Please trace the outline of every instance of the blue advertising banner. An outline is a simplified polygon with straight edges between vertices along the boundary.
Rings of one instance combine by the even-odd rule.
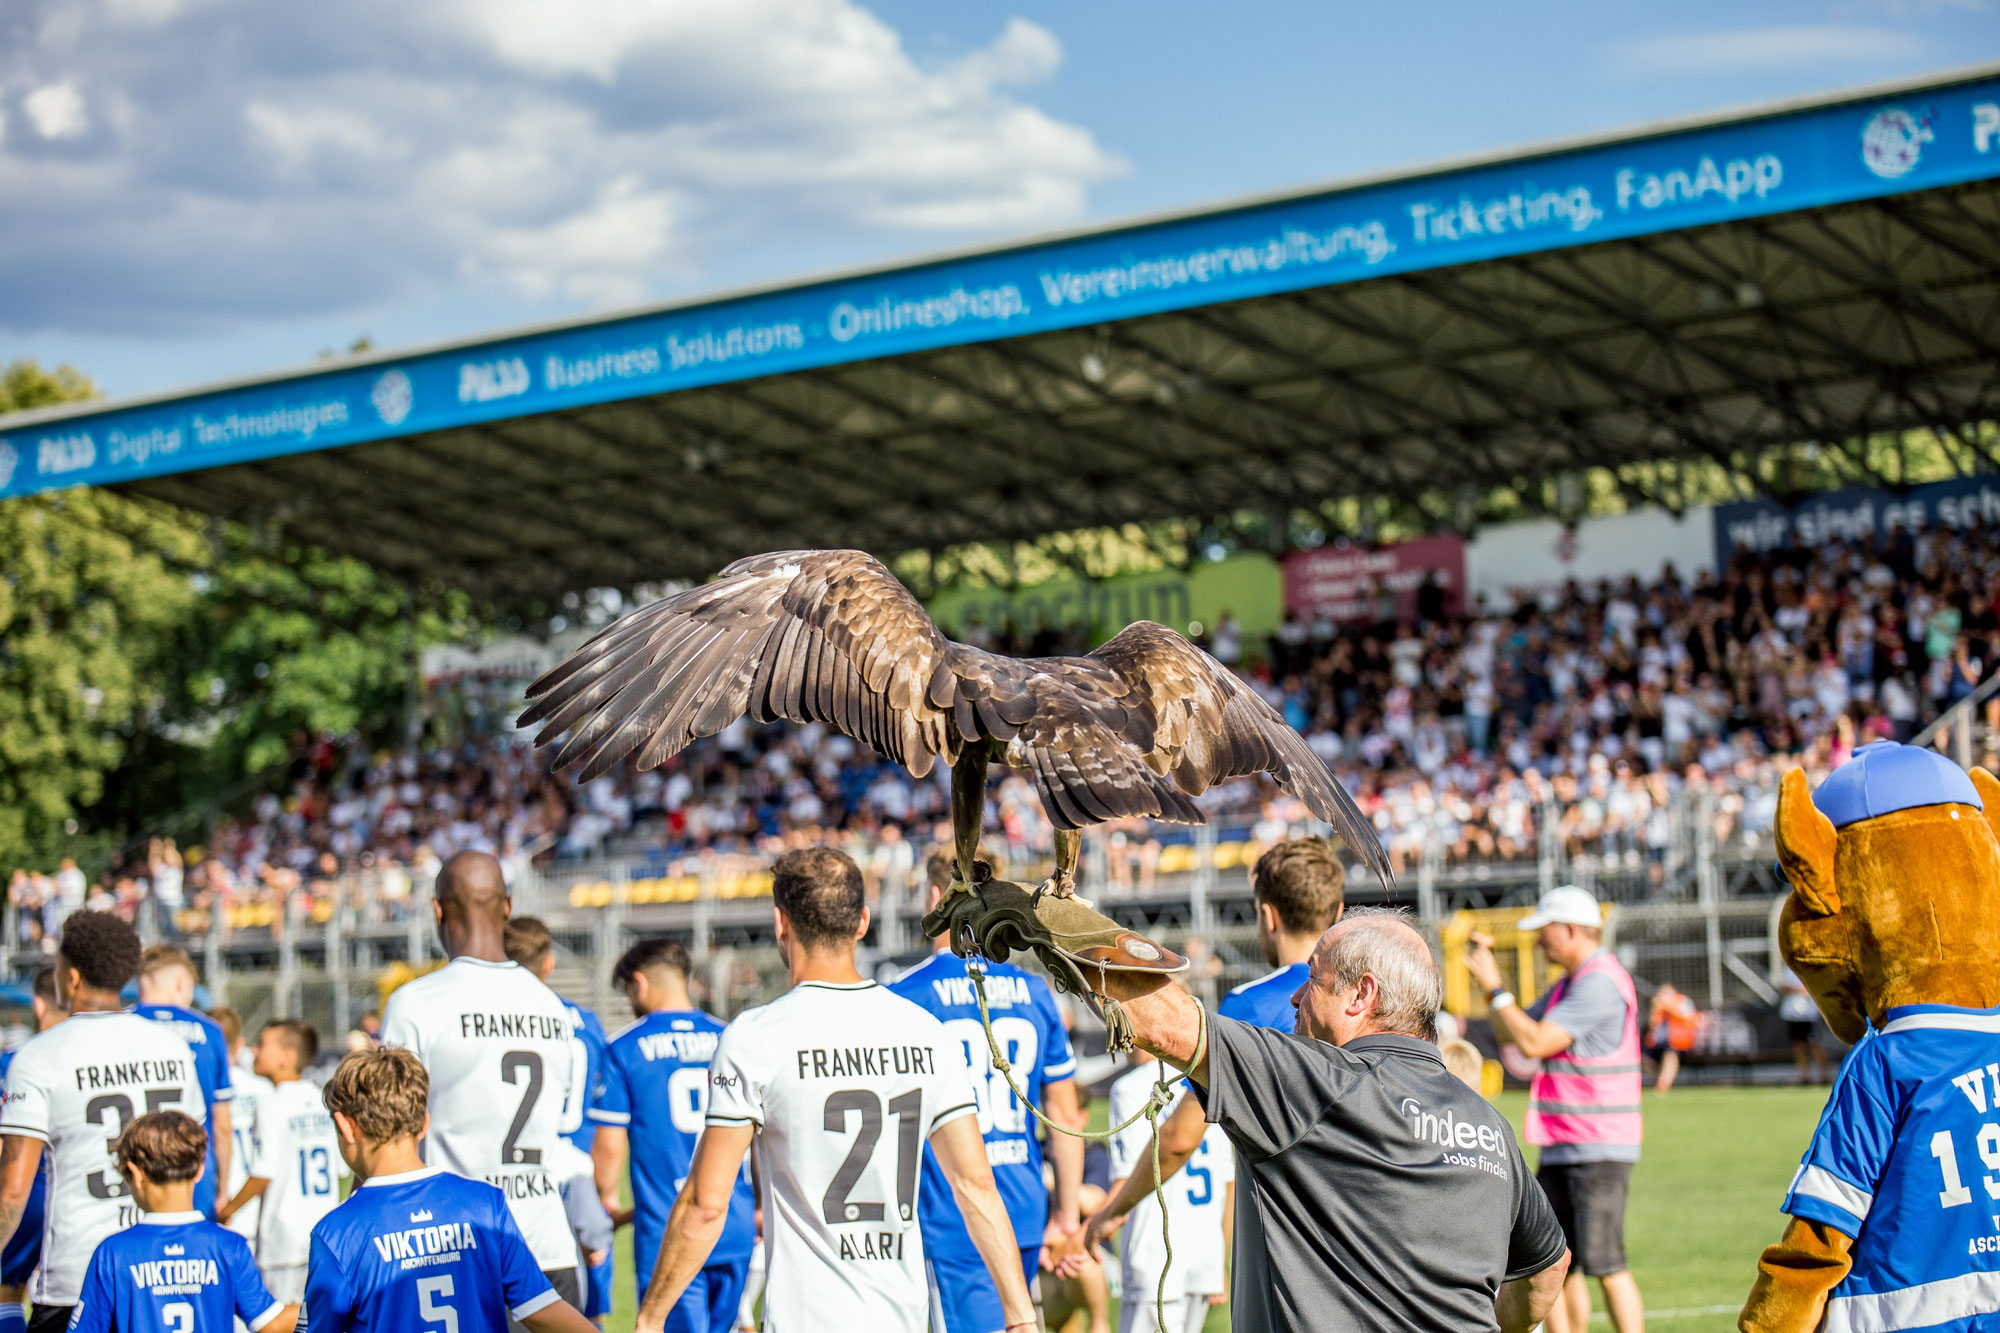
[[[0,495],[127,480],[931,348],[1071,327],[1279,292],[1862,199],[2000,175],[2000,78],[1987,78],[1417,176],[543,332],[118,408],[0,423]]]
[[[1827,542],[1877,538],[1894,530],[1959,529],[1978,523],[1990,526],[2000,523],[2000,474],[1956,479],[1914,487],[1900,495],[1881,490],[1854,488],[1820,494],[1792,506],[1761,499],[1715,506],[1713,515],[1716,568],[1723,569],[1738,548],[1760,553],[1794,544],[1813,547]]]

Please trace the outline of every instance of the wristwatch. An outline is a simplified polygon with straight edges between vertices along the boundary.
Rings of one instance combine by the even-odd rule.
[[[1516,1003],[1516,998],[1512,992],[1504,987],[1489,992],[1489,1008],[1496,1011]]]

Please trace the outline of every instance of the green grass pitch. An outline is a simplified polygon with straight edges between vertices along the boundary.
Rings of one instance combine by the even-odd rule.
[[[1735,1328],[1735,1313],[1754,1279],[1757,1255],[1782,1229],[1778,1206],[1824,1104],[1826,1088],[1683,1087],[1664,1098],[1645,1094],[1645,1156],[1634,1173],[1627,1228],[1628,1253],[1652,1320],[1666,1333],[1717,1333]],[[634,1309],[630,1254],[630,1228],[619,1231],[617,1305],[605,1325],[608,1333],[631,1333]],[[1510,1092],[1500,1103],[1518,1128],[1526,1097]],[[1208,1322],[1206,1333],[1221,1333],[1230,1326],[1219,1310]]]

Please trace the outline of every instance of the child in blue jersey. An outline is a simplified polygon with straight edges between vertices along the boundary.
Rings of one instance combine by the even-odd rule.
[[[429,1077],[415,1054],[397,1047],[349,1053],[326,1084],[323,1098],[339,1132],[341,1153],[360,1183],[351,1196],[313,1226],[303,1326],[317,1333],[506,1333],[510,1316],[535,1333],[596,1333],[595,1326],[558,1296],[530,1252],[498,1188],[424,1166],[418,1144],[428,1130]]]
[[[602,1082],[602,1072],[608,1041],[603,1025],[595,1013],[559,996],[570,1016],[581,1053],[582,1077],[573,1081],[573,1105],[565,1106],[564,1134],[584,1160],[592,1156],[598,1124],[586,1115]],[[586,1231],[595,1232],[598,1227],[610,1229],[609,1209],[601,1210],[593,1183],[586,1177],[574,1188],[566,1181],[563,1186],[564,1199],[586,1258],[583,1313],[599,1325],[612,1308],[613,1258],[610,1245],[603,1245],[600,1259],[589,1262],[595,1241],[586,1242]],[[545,922],[533,917],[515,916],[507,921],[503,947],[509,959],[531,972],[547,986],[554,972],[554,942]]]
[[[637,1020],[611,1038],[597,1094],[589,1114],[599,1127],[596,1155],[598,1185],[608,1209],[619,1211],[618,1179],[628,1142],[631,1160],[633,1252],[638,1298],[642,1304],[672,1208],[685,1180],[707,1108],[709,1063],[725,1024],[691,1006],[687,985],[691,962],[679,941],[655,938],[631,947],[614,966],[613,981],[627,996]],[[733,1330],[755,1240],[755,1199],[746,1169],[738,1178],[721,1235],[702,1270],[667,1316],[667,1333],[729,1333]]]
[[[214,1020],[192,1008],[196,978],[193,960],[185,950],[169,945],[156,945],[144,950],[137,979],[138,1001],[132,1012],[167,1026],[185,1041],[194,1055],[196,1075],[207,1112],[207,1125],[212,1132],[205,1170],[195,1187],[195,1208],[207,1217],[216,1216],[218,1183],[227,1174],[234,1135],[229,1104],[233,1096],[227,1038]]]
[[[993,1065],[968,967],[982,966],[990,1019],[1015,1081],[1031,1102],[1060,1124],[1081,1124],[1074,1081],[1075,1061],[1059,1005],[1046,983],[1011,965],[970,962],[951,953],[940,938],[935,953],[888,987],[938,1018],[963,1049],[978,1104],[978,1120],[994,1177],[1021,1248],[1024,1274],[1032,1286],[1044,1249],[1033,1238],[1065,1235],[1077,1229],[1084,1143],[1070,1136],[1052,1136],[1049,1147],[1056,1184],[1054,1211],[1043,1173],[1043,1146],[1036,1123]],[[936,1317],[946,1333],[991,1333],[1004,1327],[999,1294],[971,1240],[934,1153],[926,1145],[918,1207]],[[927,911],[936,906],[950,880],[950,859],[940,851],[929,858]]]
[[[266,1290],[246,1240],[202,1216],[193,1206],[195,1182],[207,1161],[207,1136],[201,1126],[180,1111],[162,1111],[136,1117],[120,1136],[115,1157],[142,1215],[138,1224],[108,1237],[92,1253],[69,1324],[70,1333],[229,1333],[238,1319],[254,1333],[292,1333],[298,1306],[281,1304]]]

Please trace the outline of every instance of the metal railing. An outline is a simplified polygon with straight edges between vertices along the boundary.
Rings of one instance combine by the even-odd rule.
[[[1937,747],[1964,768],[1972,768],[1974,761],[1974,728],[1979,707],[2000,691],[2000,670],[1979,684],[1968,696],[1954,703],[1912,738],[1911,744]]]

